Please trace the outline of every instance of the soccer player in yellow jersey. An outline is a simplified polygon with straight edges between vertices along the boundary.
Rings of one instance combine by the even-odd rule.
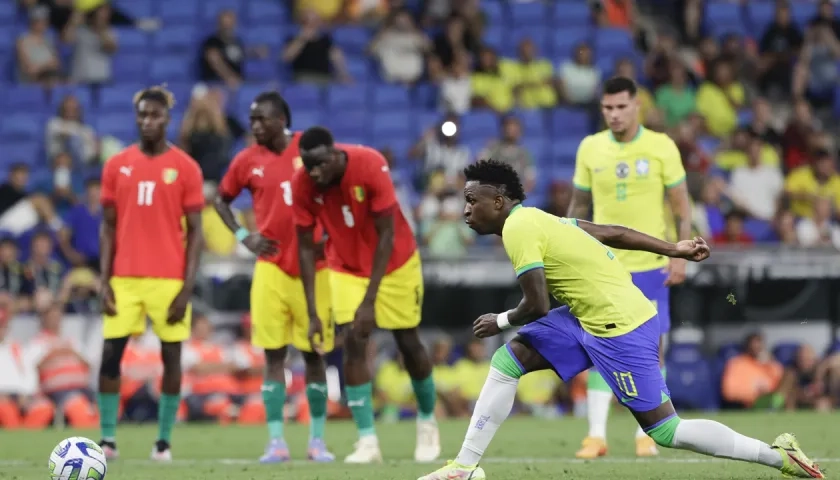
[[[601,105],[608,130],[586,137],[579,146],[576,162],[573,197],[567,215],[571,218],[588,218],[594,202],[593,221],[597,223],[613,223],[625,225],[659,239],[666,239],[665,202],[666,192],[675,221],[679,241],[690,239],[692,234],[690,201],[685,181],[685,172],[678,149],[672,140],[663,134],[644,129],[639,123],[636,82],[626,77],[615,77],[604,83]],[[670,329],[669,286],[683,282],[685,277],[685,261],[643,251],[620,251],[615,254],[632,276],[633,282],[657,308],[660,325],[660,363],[664,370],[663,354],[665,338]],[[578,458],[592,459],[606,454],[606,423],[613,396],[601,373],[594,368],[588,375],[587,404],[589,434],[576,454]],[[638,456],[652,456],[658,454],[655,443],[639,428],[636,433],[636,451]]]
[[[419,480],[481,480],[487,477],[479,462],[498,428],[511,412],[520,378],[529,372],[552,369],[566,382],[593,365],[603,372],[614,395],[628,408],[646,433],[661,446],[774,467],[787,475],[802,478],[825,478],[822,472],[800,449],[794,436],[782,433],[772,445],[742,435],[717,422],[703,419],[682,420],[674,410],[659,364],[659,325],[656,309],[642,293],[609,247],[645,251],[668,257],[700,261],[710,256],[709,248],[700,237],[673,244],[622,226],[595,224],[571,218],[560,218],[520,204],[526,198],[518,175],[509,164],[496,161],[482,161],[465,168],[465,220],[479,235],[499,234],[518,277],[524,297],[517,307],[501,314],[484,314],[473,323],[474,334],[483,339],[514,327],[520,327],[515,338],[497,350],[491,361],[491,368],[478,399],[461,449],[455,460]],[[549,294],[566,306],[549,311]]]

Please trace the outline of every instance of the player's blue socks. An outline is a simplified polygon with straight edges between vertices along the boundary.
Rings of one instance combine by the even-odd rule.
[[[306,394],[309,406],[311,419],[310,422],[310,439],[323,439],[324,435],[327,412],[328,389],[326,383],[311,383],[307,385]]]
[[[114,441],[116,436],[116,429],[118,420],[119,408],[119,394],[115,393],[105,393],[99,392],[97,396],[98,405],[100,416],[101,435],[103,440]]]
[[[173,427],[175,423],[180,402],[180,395],[162,394],[159,401],[158,412],[158,421],[159,431],[158,440],[163,440],[167,442],[171,442],[171,435]]]
[[[267,424],[269,432],[269,436],[271,440],[278,440],[283,439],[284,431],[284,412],[286,396],[286,384],[266,379],[262,387],[261,391],[266,413]]]
[[[433,378],[431,374],[426,378],[421,380],[411,379],[414,394],[417,400],[418,408],[418,419],[424,421],[433,420],[437,395]]]
[[[587,381],[587,389],[589,390],[605,392],[612,393],[612,390],[610,386],[603,378],[597,370],[593,368],[589,370]]]
[[[375,435],[372,387],[372,384],[369,382],[364,384],[355,386],[346,386],[347,405],[350,409],[360,437]]]

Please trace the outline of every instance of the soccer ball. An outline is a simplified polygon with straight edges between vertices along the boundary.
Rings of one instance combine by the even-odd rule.
[[[49,471],[51,480],[104,480],[107,469],[106,459],[104,453],[98,444],[92,440],[82,437],[72,437],[61,441],[52,451],[49,460]]]

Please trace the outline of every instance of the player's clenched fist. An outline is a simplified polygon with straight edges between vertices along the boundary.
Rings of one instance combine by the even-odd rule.
[[[258,233],[251,233],[242,242],[250,251],[258,256],[274,256],[278,251],[278,245],[275,241],[265,237]]]
[[[114,316],[117,314],[116,307],[115,296],[112,288],[109,282],[105,280],[102,284],[100,295],[100,300],[103,313],[108,316]]]
[[[486,338],[494,336],[502,332],[498,325],[497,320],[498,314],[488,313],[490,314],[485,314],[476,319],[473,325],[473,329],[474,335],[478,338]]]
[[[702,237],[694,237],[694,239],[681,241],[676,244],[676,257],[682,258],[693,261],[700,262],[710,257],[710,247]]]

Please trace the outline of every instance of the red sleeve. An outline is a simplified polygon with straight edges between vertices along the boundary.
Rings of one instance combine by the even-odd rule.
[[[382,214],[391,211],[397,204],[396,192],[390,174],[390,170],[384,157],[378,152],[368,148],[365,154],[367,157],[365,162],[370,164],[370,170],[366,178],[367,182],[368,192],[370,199],[370,209],[375,214]]]
[[[104,164],[101,181],[100,202],[103,206],[113,205],[116,201],[116,186],[119,167],[119,159],[122,157],[118,155],[111,158]]]
[[[303,169],[299,169],[294,175],[293,179],[292,188],[293,201],[292,204],[295,226],[303,228],[312,228],[316,225],[316,220],[319,209],[319,205],[314,201],[313,194],[310,182]]]
[[[199,212],[204,208],[205,202],[203,187],[203,176],[200,168],[197,162],[190,158],[186,158],[183,163],[186,165],[185,169],[184,187],[182,199],[182,207],[185,213],[190,213]]]
[[[227,200],[232,200],[236,198],[247,185],[247,168],[248,158],[247,149],[238,153],[231,163],[218,188],[220,195]]]

